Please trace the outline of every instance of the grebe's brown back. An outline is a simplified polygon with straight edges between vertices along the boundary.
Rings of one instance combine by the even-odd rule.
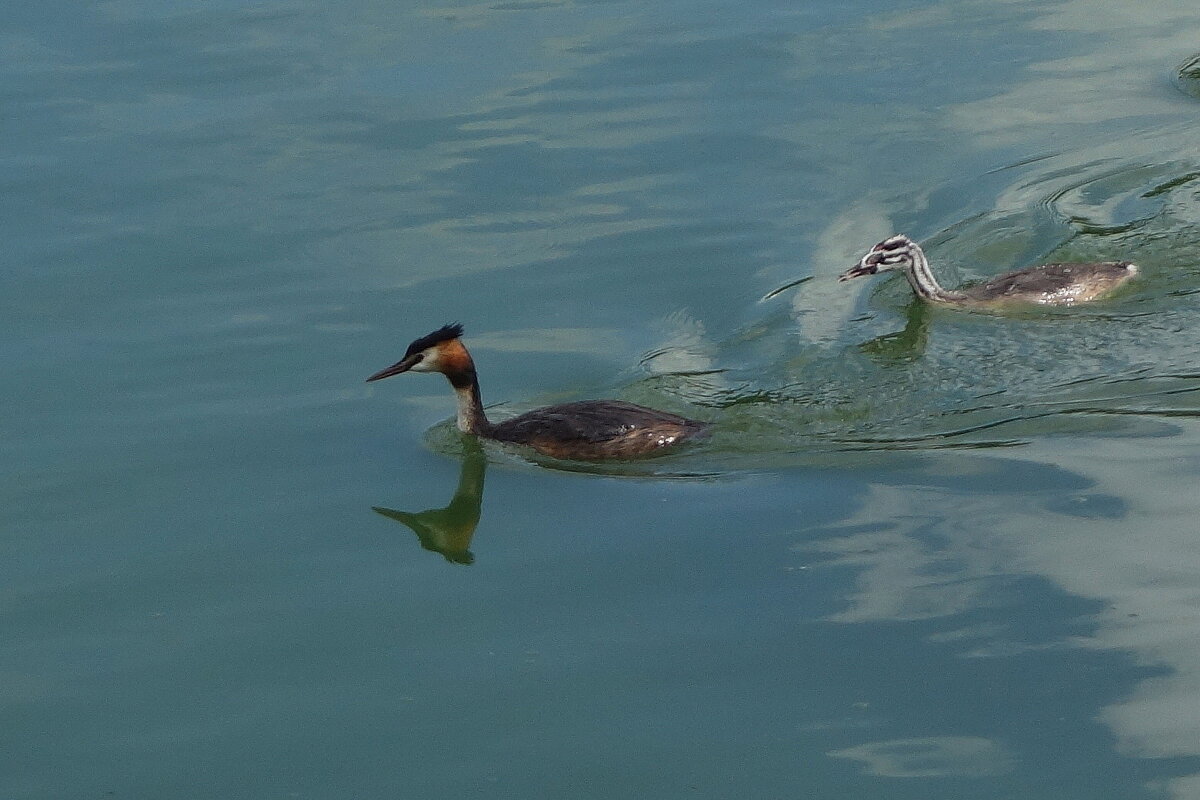
[[[928,261],[922,249],[905,235],[895,235],[875,245],[853,268],[839,276],[841,281],[890,270],[903,270],[914,292],[928,302],[971,308],[998,308],[1028,304],[1066,306],[1095,300],[1107,295],[1138,273],[1137,265],[1127,262],[1053,263],[1007,273],[984,283],[951,291],[943,289],[931,272]]]
[[[622,401],[607,400],[583,401],[544,407],[495,424],[488,421],[483,407],[473,360],[461,340],[463,330],[460,324],[450,324],[412,342],[401,361],[366,378],[370,382],[405,372],[439,372],[447,377],[457,396],[457,427],[463,432],[498,441],[527,445],[541,453],[555,458],[593,460],[646,456],[706,433],[710,425],[681,416]]]

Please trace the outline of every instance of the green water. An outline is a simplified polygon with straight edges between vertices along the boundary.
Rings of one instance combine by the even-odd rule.
[[[0,282],[4,465],[0,486],[0,798],[36,798],[1200,798],[1200,496],[1200,138],[1199,10],[1182,1],[719,3],[700,0],[438,4],[128,1],[82,6],[52,2],[10,9],[0,39],[0,224],[8,263]],[[367,387],[362,379],[399,358],[410,339],[460,319],[496,415],[563,400],[616,396],[715,422],[712,439],[659,460],[611,465],[562,464],[465,442],[446,424],[454,403],[441,377],[404,375]],[[1094,307],[995,317],[917,306],[902,279],[835,281],[871,244],[896,231],[921,240],[948,285],[1050,260],[1134,259],[1138,282]]]

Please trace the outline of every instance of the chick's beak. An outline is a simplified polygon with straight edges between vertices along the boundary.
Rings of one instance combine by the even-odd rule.
[[[874,274],[878,272],[878,264],[874,263],[865,263],[865,260],[840,275],[838,281],[846,281],[858,277]]]
[[[366,382],[372,382],[399,374],[408,371],[421,360],[422,356],[418,353],[408,357],[372,375],[366,379]]]

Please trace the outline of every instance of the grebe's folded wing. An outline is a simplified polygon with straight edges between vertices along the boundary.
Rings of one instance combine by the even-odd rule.
[[[1128,262],[1090,262],[1086,263],[1052,263],[1033,268],[1006,273],[976,286],[964,287],[962,291],[969,296],[1001,297],[1011,295],[1031,296],[1038,295],[1053,295],[1089,282],[1107,282],[1130,275]]]
[[[665,425],[702,428],[702,424],[677,415],[621,401],[597,400],[556,405],[534,410],[515,418],[498,423],[493,434],[495,438],[506,441],[521,442],[545,438],[561,441],[602,442],[626,435],[636,430]]]

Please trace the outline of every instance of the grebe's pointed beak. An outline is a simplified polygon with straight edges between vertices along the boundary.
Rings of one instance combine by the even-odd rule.
[[[372,382],[399,374],[409,370],[422,360],[422,354],[416,353],[372,375],[366,379],[366,382]]]
[[[855,278],[878,273],[878,263],[866,263],[866,259],[845,272],[838,278],[839,282],[843,282]]]

